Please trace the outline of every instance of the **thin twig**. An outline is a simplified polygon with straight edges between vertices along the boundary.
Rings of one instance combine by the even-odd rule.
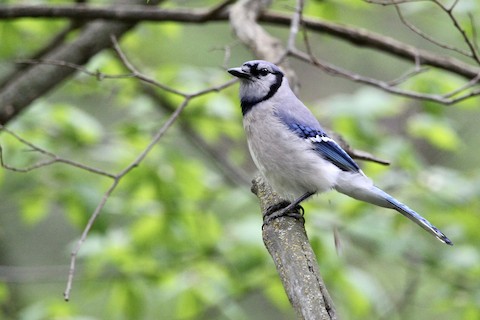
[[[480,64],[480,58],[474,44],[468,36],[465,31],[460,24],[460,23],[454,15],[453,12],[454,9],[458,3],[458,0],[455,0],[452,5],[448,8],[441,3],[440,1],[436,0],[431,0],[440,7],[447,14],[454,25],[454,26],[459,32],[464,40],[464,41],[468,47],[471,53],[472,58],[478,63]]]
[[[468,15],[470,22],[472,30],[472,39],[474,47],[477,52],[479,51],[478,40],[478,35],[476,26],[474,18],[471,12],[469,12]]]
[[[112,184],[103,196],[100,202],[95,209],[93,213],[90,217],[85,227],[79,240],[75,246],[71,253],[70,265],[68,273],[66,288],[64,292],[64,297],[65,301],[69,301],[76,267],[76,261],[78,253],[94,223],[107,201],[111,194],[121,179],[116,177]]]
[[[388,82],[388,86],[389,85],[393,87],[405,82],[413,77],[430,70],[430,68],[426,67],[422,67],[418,68],[417,66],[412,70],[410,70],[406,72],[397,78]]]
[[[55,60],[31,59],[19,59],[14,62],[21,64],[40,64],[58,66],[73,69],[80,72],[93,77],[97,78],[97,80],[110,79],[114,79],[133,78],[137,76],[133,74],[122,74],[114,75],[102,73],[100,70],[94,72],[89,70],[83,66],[65,61]]]
[[[78,29],[82,24],[77,21],[72,20],[68,26],[57,34],[44,46],[38,51],[34,53],[31,57],[31,59],[40,59],[44,56],[49,54],[48,53],[61,46],[64,42],[67,36],[74,30]],[[10,74],[4,76],[2,81],[0,81],[0,91],[10,82],[15,79],[25,71],[25,69],[29,67],[29,65],[25,65],[21,66],[17,66]]]
[[[422,2],[427,1],[425,0],[363,0],[367,3],[375,4],[380,5],[386,6],[393,5],[401,4],[405,3]]]
[[[441,103],[447,105],[451,105],[462,101],[472,97],[480,95],[480,89],[470,91],[455,98],[451,97],[465,90],[475,84],[470,85],[470,83],[477,81],[478,73],[468,84],[449,93],[443,95],[422,93],[403,89],[393,86],[387,82],[367,77],[361,75],[341,68],[320,60],[314,54],[311,47],[307,33],[308,32],[304,32],[304,40],[307,52],[306,53],[297,49],[291,51],[290,55],[313,65],[319,68],[328,74],[345,78],[355,82],[359,82],[365,84],[381,89],[388,92],[407,97],[417,99],[421,99]]]
[[[127,69],[132,73],[134,77],[139,79],[144,82],[151,84],[171,93],[182,96],[186,96],[186,94],[178,90],[174,89],[159,82],[139,72],[128,59],[122,51],[119,46],[117,39],[112,34],[111,39],[114,49],[118,55],[120,59]]]
[[[80,238],[71,253],[70,267],[64,296],[65,300],[69,300],[76,266],[76,262],[79,251],[86,240],[89,232],[105,205],[108,199],[120,182],[122,178],[126,176],[130,171],[138,166],[147,156],[164,135],[169,128],[173,125],[183,111],[188,105],[192,99],[206,94],[212,92],[217,92],[226,88],[236,82],[234,81],[229,81],[223,84],[198,91],[193,93],[187,94],[170,88],[154,80],[147,77],[138,71],[129,61],[119,46],[115,38],[112,38],[115,49],[121,60],[125,65],[133,74],[135,78],[147,83],[152,84],[169,92],[183,96],[184,100],[159,129],[146,147],[132,162],[117,174],[114,177],[113,183],[105,193],[90,218],[82,233]]]
[[[187,97],[157,132],[154,137],[147,146],[137,157],[134,161],[133,161],[119,173],[116,175],[112,184],[103,196],[100,202],[91,216],[81,235],[81,236],[71,254],[71,259],[66,288],[64,294],[65,300],[69,300],[73,279],[75,273],[76,261],[78,253],[86,239],[88,234],[108,199],[119,183],[122,178],[134,168],[138,166],[163,136],[169,127],[171,126],[188,104],[190,99]]]
[[[414,52],[414,60],[415,66],[413,70],[406,71],[405,73],[401,75],[397,78],[388,82],[389,86],[398,86],[398,85],[407,81],[419,74],[420,74],[429,70],[430,69],[426,67],[422,67],[421,64],[420,56],[417,49],[415,49]]]
[[[251,178],[240,167],[233,165],[225,152],[224,148],[219,149],[215,147],[203,138],[201,134],[195,130],[194,126],[186,119],[179,118],[177,124],[180,128],[181,133],[199,150],[209,158],[209,162],[216,166],[218,171],[222,173],[225,178],[230,184],[234,185],[249,186],[251,183]],[[170,101],[159,94],[150,86],[144,85],[146,86],[142,86],[142,92],[149,96],[162,111],[170,113],[175,110],[175,106]]]
[[[480,72],[476,77],[471,80],[464,85],[444,95],[443,96],[443,97],[448,98],[452,97],[478,84],[480,80]]]
[[[295,41],[297,34],[298,34],[302,19],[303,14],[304,2],[303,0],[297,0],[294,15],[293,13],[292,18],[290,26],[290,32],[287,44],[287,51],[291,48],[295,48]]]
[[[311,63],[325,72],[331,75],[348,79],[352,81],[369,85],[397,95],[417,99],[421,99],[436,102],[447,105],[452,105],[460,102],[472,97],[479,96],[480,94],[480,89],[470,91],[455,98],[451,98],[451,92],[444,95],[422,93],[403,89],[390,85],[386,82],[363,76],[322,61],[310,55],[299,50],[296,50],[290,53],[293,56],[308,63]]]
[[[128,59],[121,49],[115,37],[112,37],[112,40],[114,48],[122,62],[128,70],[132,73],[134,77],[146,83],[151,84],[168,92],[178,95],[182,96],[187,99],[191,99],[198,96],[203,95],[210,92],[218,92],[237,82],[236,78],[218,86],[212,87],[205,89],[192,93],[188,93],[177,90],[163,84],[151,78],[146,76],[137,69]]]
[[[116,176],[103,170],[80,163],[75,161],[60,157],[59,156],[40,147],[24,139],[17,134],[0,124],[0,130],[5,132],[12,136],[21,143],[27,146],[32,150],[39,153],[51,158],[50,160],[46,160],[40,161],[30,166],[24,168],[20,168],[9,165],[4,161],[2,148],[0,145],[0,164],[3,168],[11,171],[25,173],[43,167],[56,163],[62,163],[97,174],[112,178]]]
[[[413,32],[415,33],[424,39],[442,48],[454,51],[470,58],[474,57],[473,56],[471,52],[463,50],[458,48],[439,41],[435,39],[418,28],[414,25],[407,21],[402,12],[399,5],[395,4],[395,8],[398,16],[402,23]]]

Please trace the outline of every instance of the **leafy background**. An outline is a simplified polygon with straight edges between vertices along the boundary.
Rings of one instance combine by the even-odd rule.
[[[110,184],[109,179],[60,163],[26,173],[0,170],[0,302],[2,319],[292,319],[293,313],[261,237],[261,214],[248,182],[256,173],[247,151],[237,98],[238,84],[194,100],[143,163],[125,178],[108,202],[80,251],[80,259],[70,303],[62,300],[68,269],[69,255],[95,207]],[[454,241],[455,247],[446,247],[400,215],[332,193],[319,196],[305,204],[307,230],[318,259],[320,269],[342,319],[479,319],[480,313],[479,193],[480,189],[478,117],[478,97],[450,107],[403,98],[320,73],[301,62],[291,60],[301,82],[300,96],[325,126],[341,133],[354,148],[365,150],[393,162],[390,167],[361,162],[362,168],[377,184],[428,218]],[[125,167],[140,153],[179,102],[179,98],[155,88],[160,105],[137,79],[99,79],[80,73],[52,93],[37,101],[9,125],[9,129],[35,144],[63,157],[116,173]],[[226,22],[201,25],[185,25],[170,23],[143,23],[121,40],[123,51],[142,72],[171,87],[191,92],[230,80],[224,68],[255,58],[237,42]],[[308,1],[304,14],[360,26],[430,49],[431,45],[412,33],[398,21],[393,8],[352,1]],[[355,48],[325,35],[310,35],[319,57],[379,79],[394,79],[410,65],[369,50]],[[62,20],[23,19],[16,21],[0,21],[0,75],[6,75],[18,58],[27,57],[67,22]],[[406,16],[429,33],[462,47],[463,43],[444,15],[423,2],[406,5]],[[43,158],[4,132],[0,137],[5,162],[18,168],[26,167]],[[405,87],[437,92],[458,87],[459,78],[431,71],[408,82]],[[87,64],[87,69],[113,75],[127,72],[112,50],[98,55]],[[478,2],[461,0],[456,11],[462,23],[469,24],[468,14],[480,13]],[[227,175],[212,158],[212,153],[222,155],[239,170],[240,178]],[[289,1],[277,1],[273,8],[290,13],[294,4]],[[288,29],[266,27],[284,41],[288,36]],[[225,46],[230,46],[231,56],[224,66]],[[333,231],[339,235],[340,248],[334,248]],[[195,7],[210,5],[215,1],[195,1]],[[182,1],[170,1],[171,6],[193,5]],[[211,147],[207,153],[199,140]],[[59,1],[36,1],[53,4]]]

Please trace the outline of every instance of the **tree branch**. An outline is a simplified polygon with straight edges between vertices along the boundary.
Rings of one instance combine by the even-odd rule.
[[[75,69],[44,65],[34,65],[26,70],[4,86],[0,92],[0,124],[5,124],[25,108],[36,99],[54,88],[75,72]],[[121,36],[135,25],[134,23],[117,22],[109,21],[96,21],[86,24],[82,31],[74,42],[55,47],[53,51],[44,55],[43,59],[49,60],[64,61],[79,65],[83,65],[93,56],[100,51],[111,46],[110,36],[113,35],[117,37]],[[134,3],[144,3],[144,0],[130,0]],[[149,4],[155,4],[159,2],[158,0],[151,0]]]
[[[224,148],[216,148],[206,141],[192,126],[189,122],[184,119],[178,119],[178,125],[181,130],[180,130],[191,143],[200,151],[207,156],[210,161],[225,178],[230,184],[235,185],[248,186],[250,183],[250,179],[246,173],[240,168],[231,163],[226,154]],[[150,86],[142,86],[142,91],[154,101],[156,106],[164,112],[172,113],[175,109],[174,105],[158,93]]]
[[[330,320],[337,319],[336,310],[320,274],[317,261],[308,239],[304,226],[304,220],[290,217],[282,217],[263,225],[263,238],[265,245],[272,257],[288,297],[291,303],[300,319],[317,320]],[[263,213],[273,203],[278,203],[283,200],[258,176],[253,182],[252,191],[260,199],[260,206]]]
[[[2,125],[0,125],[0,132],[3,131],[7,133],[13,137],[18,141],[23,144],[29,147],[31,151],[37,152],[49,158],[48,160],[40,161],[34,164],[24,168],[18,168],[10,165],[5,162],[3,155],[3,150],[0,144],[0,166],[6,169],[11,171],[25,173],[43,167],[48,166],[55,163],[62,163],[100,175],[105,176],[111,178],[115,178],[114,175],[106,171],[80,163],[76,161],[64,158],[52,153],[26,140],[15,133],[11,131]]]
[[[191,100],[198,97],[211,92],[217,92],[226,88],[235,82],[230,81],[229,82],[192,93],[188,94],[184,94],[179,92],[174,92],[183,96],[183,100],[177,108],[172,112],[170,116],[159,129],[142,152],[126,167],[113,177],[114,181],[104,194],[100,202],[96,207],[82,233],[80,238],[71,253],[71,259],[66,288],[64,294],[65,300],[69,300],[71,290],[73,281],[78,253],[86,239],[92,227],[110,196],[120,182],[126,175],[140,164],[164,135],[168,129],[172,126],[186,107],[187,107]],[[169,88],[145,76],[136,69],[129,61],[126,56],[120,48],[116,39],[112,36],[113,46],[118,55],[129,71],[131,71],[135,78],[150,84],[156,85],[160,88],[169,91]]]
[[[229,19],[229,13],[226,2],[224,6],[208,9],[187,9],[177,8],[173,9],[149,8],[142,6],[124,6],[120,5],[113,8],[101,8],[82,5],[60,6],[28,6],[22,5],[0,6],[0,19],[11,19],[27,17],[34,18],[78,18],[92,20],[96,19],[113,20],[120,22],[132,22],[145,21],[199,23],[219,21],[225,21]],[[304,18],[302,22],[307,29],[321,33],[325,33],[361,47],[371,48],[390,55],[409,61],[417,61],[422,65],[432,66],[461,76],[469,80],[475,77],[479,72],[480,68],[466,63],[452,57],[447,57],[422,50],[389,37],[354,26],[339,24],[316,18]],[[290,14],[264,12],[258,16],[258,21],[283,26],[290,26],[292,18]],[[408,1],[388,1],[388,4],[397,3],[403,3]]]
[[[395,8],[398,16],[400,20],[405,26],[418,35],[429,42],[430,42],[440,47],[445,49],[454,51],[467,57],[472,58],[473,56],[470,52],[460,49],[442,42],[434,38],[421,30],[411,23],[405,18],[399,5],[395,5]]]
[[[229,14],[230,23],[236,35],[253,53],[257,57],[280,65],[286,73],[293,90],[297,92],[299,85],[295,72],[289,67],[288,63],[285,59],[287,52],[280,40],[272,36],[261,27],[257,22],[259,18],[270,4],[272,0],[263,0],[261,1],[238,1],[235,5],[231,7]]]
[[[41,58],[63,44],[68,35],[73,31],[77,29],[82,25],[76,21],[72,21],[70,24],[50,39],[48,43],[31,56],[31,59],[37,60]],[[31,67],[28,65],[23,65],[19,64],[21,65],[16,65],[14,70],[9,74],[4,77],[3,81],[0,82],[0,90],[10,82],[14,81],[17,77],[22,75],[25,69]]]

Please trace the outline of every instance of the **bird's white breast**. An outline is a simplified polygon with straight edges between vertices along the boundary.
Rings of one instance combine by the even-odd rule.
[[[300,138],[287,128],[274,114],[275,109],[266,101],[257,105],[244,116],[244,126],[251,155],[258,169],[276,191],[283,196],[290,199],[294,199],[307,192],[325,192],[333,187],[341,170],[336,166],[320,157],[318,153],[314,151],[312,142],[307,139]]]

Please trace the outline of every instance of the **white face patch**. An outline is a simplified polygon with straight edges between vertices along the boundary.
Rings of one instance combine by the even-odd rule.
[[[317,135],[315,137],[309,138],[310,141],[315,142],[329,142],[334,140],[330,138],[328,138],[330,137]]]

